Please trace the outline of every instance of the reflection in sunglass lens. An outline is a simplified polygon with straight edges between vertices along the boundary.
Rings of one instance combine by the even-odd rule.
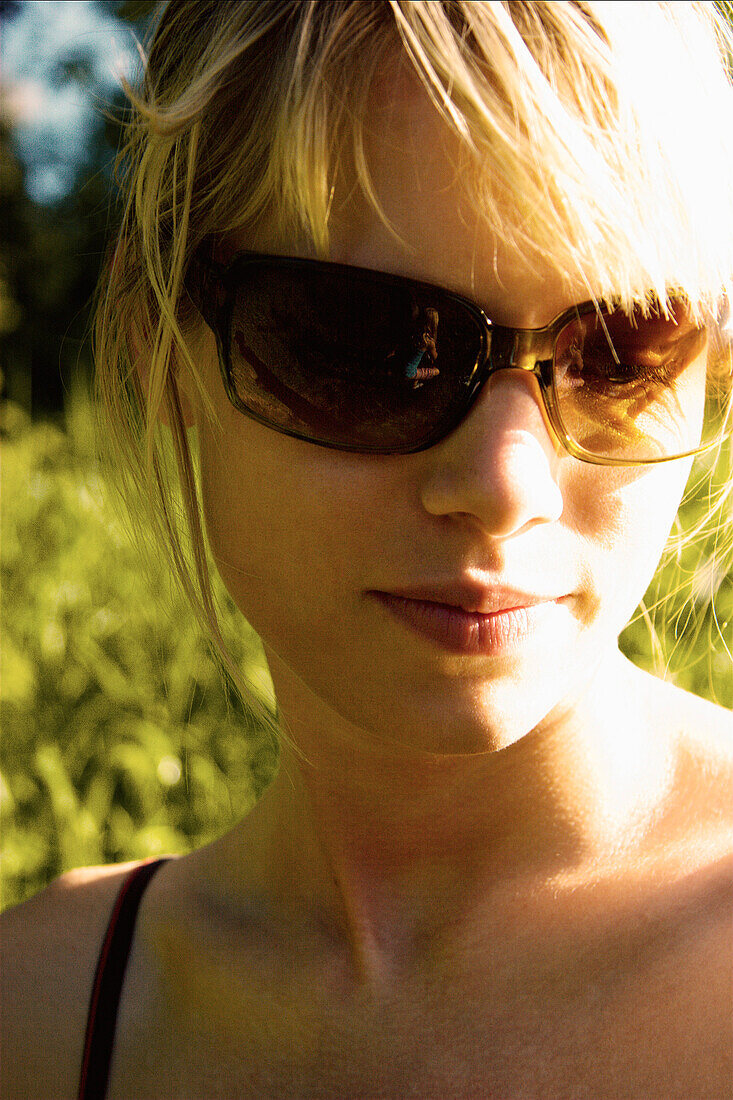
[[[256,264],[244,269],[235,294],[229,326],[230,375],[239,402],[258,417],[288,432],[348,449],[408,451],[421,444],[466,396],[484,341],[479,323],[446,292],[403,281],[385,281],[385,276],[328,265],[316,268],[295,263],[291,266]]]
[[[585,314],[568,321],[556,339],[554,361],[554,395],[559,417],[568,435],[581,448],[593,456],[633,460],[648,460],[686,453],[709,441],[707,437],[719,429],[730,383],[724,369],[718,374],[709,360],[706,331],[695,324],[683,304],[675,304],[666,317],[660,309],[645,318],[639,310],[630,317],[621,311]]]
[[[731,396],[731,349],[711,355],[707,330],[698,326],[684,302],[630,314],[580,305],[570,319],[532,333],[492,325],[474,304],[441,288],[372,271],[315,261],[246,255],[226,273],[227,294],[216,315],[208,314],[220,337],[226,386],[236,406],[269,426],[304,439],[347,450],[387,454],[408,453],[434,444],[459,425],[491,371],[513,366],[520,334],[539,358],[535,367],[548,403],[548,415],[574,455],[614,462],[653,461],[686,454],[716,441],[723,426]],[[550,382],[547,342],[555,336]]]

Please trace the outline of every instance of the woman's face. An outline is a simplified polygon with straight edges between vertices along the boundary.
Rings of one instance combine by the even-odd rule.
[[[678,506],[690,465],[683,461],[648,468],[615,469],[586,465],[562,452],[547,428],[535,379],[509,370],[494,375],[462,425],[428,451],[406,456],[364,456],[334,451],[284,436],[241,416],[224,396],[212,337],[205,342],[203,367],[223,429],[220,437],[198,416],[204,504],[209,538],[223,578],[235,602],[264,640],[277,692],[302,699],[329,721],[346,720],[371,735],[432,751],[467,752],[509,744],[539,724],[582,701],[649,582]],[[540,326],[589,294],[587,287],[571,285],[551,263],[521,264],[511,250],[470,217],[452,167],[455,151],[422,95],[394,91],[386,106],[374,113],[369,155],[377,195],[403,243],[399,243],[366,205],[343,205],[333,226],[332,260],[397,273],[446,286],[476,300],[494,321],[520,327]],[[525,617],[498,614],[480,652],[461,652],[413,628],[400,614],[400,606],[421,615],[424,599],[459,605],[472,612],[535,603]],[[233,245],[294,255],[295,247],[262,234]],[[389,596],[416,598],[410,605]]]

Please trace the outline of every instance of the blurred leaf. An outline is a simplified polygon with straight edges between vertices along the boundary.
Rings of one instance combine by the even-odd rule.
[[[110,504],[94,463],[92,417],[85,386],[74,387],[65,426],[35,423],[10,402],[0,406],[0,432],[3,438],[2,542],[0,556],[3,607],[1,780],[0,795],[3,906],[20,901],[72,866],[137,858],[165,851],[186,851],[225,830],[251,805],[274,773],[276,758],[268,736],[253,728],[222,679],[183,599],[173,591],[170,606],[160,598],[170,587],[166,566],[159,562],[152,570],[138,558]],[[264,696],[272,690],[258,639],[225,599],[231,618],[228,636],[236,659],[256,676]]]

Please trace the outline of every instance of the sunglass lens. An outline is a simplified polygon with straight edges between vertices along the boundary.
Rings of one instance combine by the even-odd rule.
[[[461,414],[470,397],[473,377],[485,339],[480,323],[463,304],[446,291],[379,274],[330,264],[318,265],[266,260],[245,265],[239,275],[229,320],[228,371],[238,402],[263,422],[306,439],[344,449],[376,453],[405,453],[425,446]]]
[[[654,460],[684,454],[708,443],[720,430],[730,388],[730,368],[710,353],[707,332],[695,324],[683,302],[672,306],[666,315],[659,309],[644,317],[640,310],[630,316],[620,311],[584,314],[569,321],[556,340],[554,360],[554,396],[557,413],[569,438],[588,455],[628,461]]]

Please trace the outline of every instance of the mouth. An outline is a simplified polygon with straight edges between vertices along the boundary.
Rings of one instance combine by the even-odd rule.
[[[370,590],[367,594],[375,600],[395,619],[412,631],[452,653],[463,654],[499,655],[510,652],[545,626],[560,607],[563,597],[532,594],[506,588],[493,588],[476,592],[439,589],[411,589],[409,596],[404,589],[393,592]]]

